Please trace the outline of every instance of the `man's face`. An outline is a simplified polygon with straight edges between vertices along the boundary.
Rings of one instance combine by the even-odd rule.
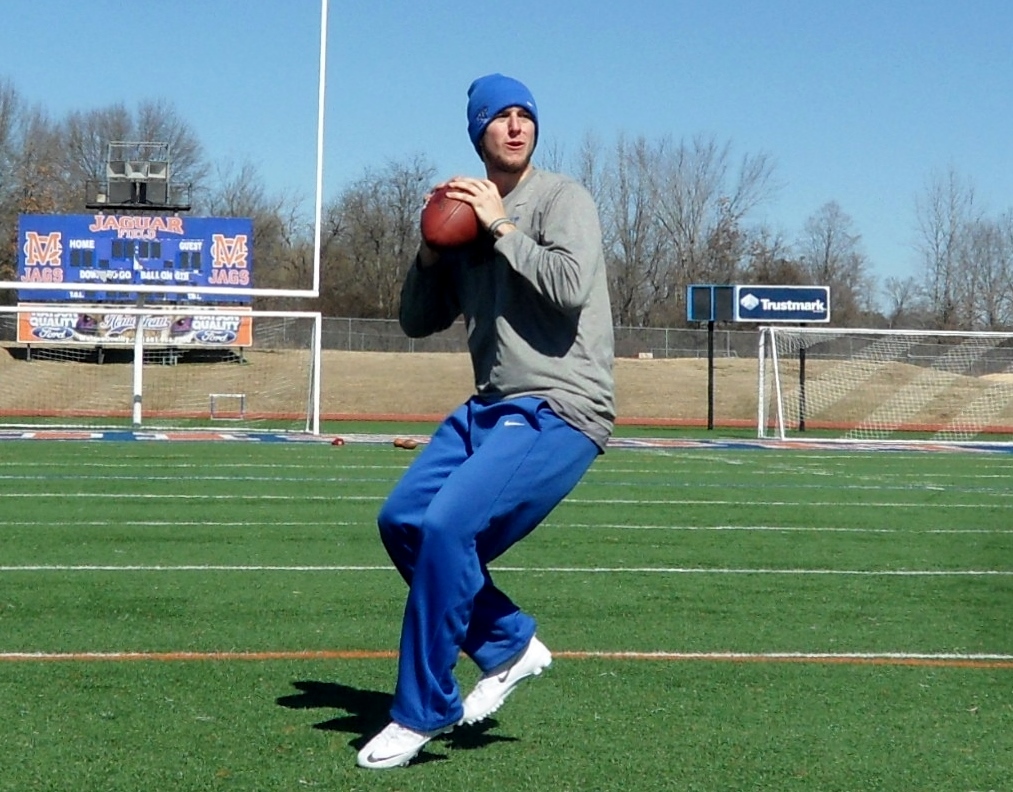
[[[536,125],[528,111],[520,107],[510,107],[500,112],[488,125],[482,139],[484,158],[488,167],[505,173],[523,173],[530,164],[536,141]]]

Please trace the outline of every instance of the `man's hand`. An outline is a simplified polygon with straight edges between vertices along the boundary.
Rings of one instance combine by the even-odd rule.
[[[454,177],[445,183],[450,189],[448,197],[468,202],[472,206],[481,225],[487,230],[494,221],[506,217],[506,211],[498,189],[491,180],[466,177]],[[514,229],[513,223],[498,225],[497,230],[498,235]]]
[[[467,202],[472,206],[481,226],[487,231],[492,223],[507,216],[504,204],[496,185],[491,180],[462,176],[455,176],[450,179],[435,185],[425,197],[426,204],[435,192],[444,187],[450,187],[447,197]],[[419,266],[425,269],[437,264],[440,258],[440,252],[429,246],[422,240],[419,250]],[[497,224],[494,235],[497,239],[516,228],[512,221]]]

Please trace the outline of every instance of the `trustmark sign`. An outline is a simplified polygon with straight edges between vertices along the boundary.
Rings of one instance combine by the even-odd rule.
[[[759,286],[735,285],[733,299],[734,321],[809,323],[828,323],[830,319],[830,303],[829,286]]]

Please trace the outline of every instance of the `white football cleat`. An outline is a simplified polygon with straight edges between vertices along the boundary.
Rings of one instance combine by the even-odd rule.
[[[543,670],[551,665],[552,656],[548,648],[533,636],[526,648],[519,654],[505,663],[482,676],[463,704],[464,712],[460,724],[471,724],[480,722],[498,710],[520,682],[528,677],[540,675]]]
[[[372,769],[387,769],[408,764],[431,739],[450,730],[449,728],[428,732],[419,732],[392,721],[363,747],[357,755],[357,766]]]

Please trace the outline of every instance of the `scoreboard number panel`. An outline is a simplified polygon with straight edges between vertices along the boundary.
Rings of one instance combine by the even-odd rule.
[[[18,237],[18,266],[18,300],[36,302],[94,302],[133,303],[138,294],[123,290],[98,291],[74,289],[76,284],[94,284],[158,286],[166,291],[146,292],[146,303],[176,302],[250,305],[250,294],[200,294],[187,291],[191,287],[216,287],[250,289],[253,285],[252,220],[248,218],[185,217],[173,215],[135,215],[99,214],[91,215],[20,215]],[[37,283],[66,284],[66,290],[30,288]]]

